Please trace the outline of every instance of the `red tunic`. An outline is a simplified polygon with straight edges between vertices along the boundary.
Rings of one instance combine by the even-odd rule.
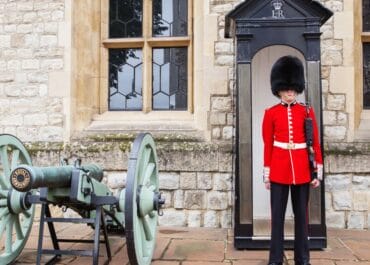
[[[262,130],[264,145],[264,164],[265,170],[269,171],[269,181],[284,184],[301,184],[310,182],[311,178],[310,173],[307,148],[291,149],[287,149],[275,146],[274,142],[301,144],[306,142],[305,137],[304,124],[304,120],[307,115],[306,106],[301,103],[293,103],[289,105],[284,103],[280,103],[266,110],[263,120]],[[313,121],[313,146],[315,153],[315,160],[317,164],[322,164],[322,157],[318,134],[317,125],[314,112],[310,107],[309,115]]]

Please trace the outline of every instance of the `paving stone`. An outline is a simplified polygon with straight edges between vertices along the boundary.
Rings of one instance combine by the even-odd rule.
[[[224,257],[224,242],[222,241],[195,240],[193,239],[175,239],[171,241],[171,242],[163,258],[165,260],[182,260],[205,261],[214,261],[218,262],[223,261]]]
[[[359,260],[364,261],[370,261],[370,240],[369,238],[365,239],[361,239],[355,238],[357,239],[343,239],[344,244],[350,249]]]
[[[165,250],[168,246],[170,242],[170,239],[168,238],[159,237],[157,236],[156,244],[153,256],[154,261],[155,260],[160,260],[163,255]]]
[[[161,237],[177,239],[194,239],[213,240],[218,241],[216,240],[222,241],[226,240],[227,236],[227,229],[200,228],[192,228],[190,229],[182,227],[160,227],[158,232],[157,237]]]
[[[238,250],[234,248],[233,243],[228,243],[227,245],[225,258],[227,259],[236,260],[242,259],[243,260],[263,260],[267,261],[269,256],[269,254],[268,250]]]

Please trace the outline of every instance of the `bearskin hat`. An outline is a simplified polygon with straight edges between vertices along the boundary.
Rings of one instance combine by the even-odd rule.
[[[275,96],[279,97],[279,91],[290,89],[295,90],[298,94],[302,93],[305,87],[304,67],[300,59],[296,57],[292,56],[283,56],[276,61],[272,67],[270,79],[272,92]]]

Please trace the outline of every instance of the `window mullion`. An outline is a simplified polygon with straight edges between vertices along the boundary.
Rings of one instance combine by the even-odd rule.
[[[151,38],[152,32],[151,33],[152,21],[152,0],[144,0],[143,21],[143,36],[144,40],[143,55],[143,112],[147,113],[152,110],[152,49],[147,41]]]
[[[189,7],[188,8],[188,36],[190,36],[190,43],[188,47],[188,111],[191,113],[195,112],[194,111],[194,100],[193,91],[194,87],[193,80],[193,2],[194,1],[190,0],[188,2]]]

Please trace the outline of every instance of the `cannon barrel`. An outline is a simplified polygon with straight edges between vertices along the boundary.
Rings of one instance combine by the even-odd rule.
[[[69,187],[71,182],[72,174],[73,170],[77,170],[76,169],[84,171],[91,178],[93,178],[100,182],[103,177],[103,171],[98,165],[94,164],[90,164],[77,168],[70,165],[55,167],[34,167],[27,165],[21,165],[16,168],[12,171],[10,176],[11,184],[13,188],[19,191],[24,192],[43,187],[52,188],[58,188]]]

